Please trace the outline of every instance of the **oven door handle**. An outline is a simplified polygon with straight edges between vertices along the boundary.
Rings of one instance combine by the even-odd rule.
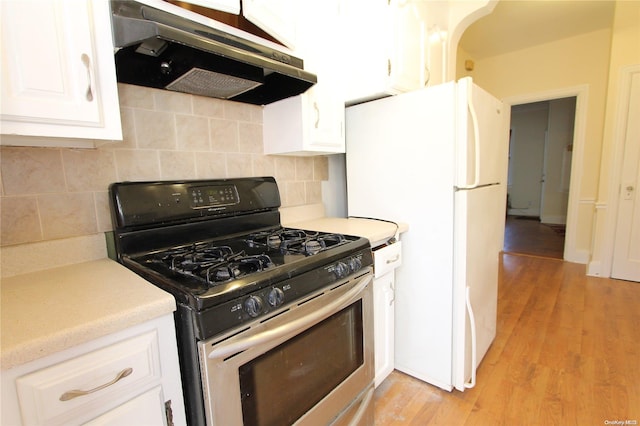
[[[306,316],[299,318],[287,323],[269,330],[253,335],[243,339],[222,344],[214,349],[208,354],[208,358],[213,359],[226,357],[264,343],[304,329],[316,323],[336,310],[343,305],[347,305],[354,299],[356,299],[359,294],[372,280],[372,275],[370,274],[364,278],[355,286],[339,298]]]

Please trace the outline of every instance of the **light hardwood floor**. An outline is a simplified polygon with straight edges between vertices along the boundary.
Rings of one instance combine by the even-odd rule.
[[[592,425],[605,425],[615,421],[631,421],[625,424],[640,424],[640,283],[629,282],[585,276],[585,265],[573,264],[554,259],[504,254],[502,260],[499,288],[497,336],[479,368],[476,387],[464,392],[446,392],[397,371],[393,372],[377,389],[375,395],[375,425]]]

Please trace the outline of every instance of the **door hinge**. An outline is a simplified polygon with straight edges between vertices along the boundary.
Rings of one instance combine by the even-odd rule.
[[[388,76],[391,76],[391,61],[392,60],[388,59]]]
[[[165,402],[165,415],[167,422],[166,421],[167,426],[174,426],[172,408],[171,404],[171,400],[169,400]]]

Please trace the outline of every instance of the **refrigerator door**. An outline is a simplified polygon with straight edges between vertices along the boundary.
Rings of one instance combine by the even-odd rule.
[[[509,111],[505,111],[504,104],[486,91],[473,83],[469,76],[458,81],[457,86],[457,102],[458,106],[456,120],[457,141],[456,150],[456,186],[468,189],[484,185],[498,183],[505,183],[507,174],[508,142],[505,124],[509,118]]]
[[[504,185],[490,185],[471,190],[457,191],[455,195],[454,270],[453,355],[453,383],[455,388],[462,391],[475,384],[475,370],[486,353],[496,334],[498,273],[499,269],[499,254],[502,247],[502,236],[504,232],[504,222],[506,193]]]

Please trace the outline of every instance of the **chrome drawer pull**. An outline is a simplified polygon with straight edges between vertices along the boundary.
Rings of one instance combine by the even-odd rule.
[[[123,378],[128,376],[132,374],[133,370],[132,368],[125,368],[117,374],[113,380],[109,382],[92,389],[88,390],[71,390],[64,393],[59,397],[60,401],[67,401],[72,399],[78,397],[93,393],[103,389],[114,384]]]
[[[399,260],[400,255],[398,253],[394,258],[390,259],[388,259],[386,260],[386,264],[390,264],[395,262]]]

